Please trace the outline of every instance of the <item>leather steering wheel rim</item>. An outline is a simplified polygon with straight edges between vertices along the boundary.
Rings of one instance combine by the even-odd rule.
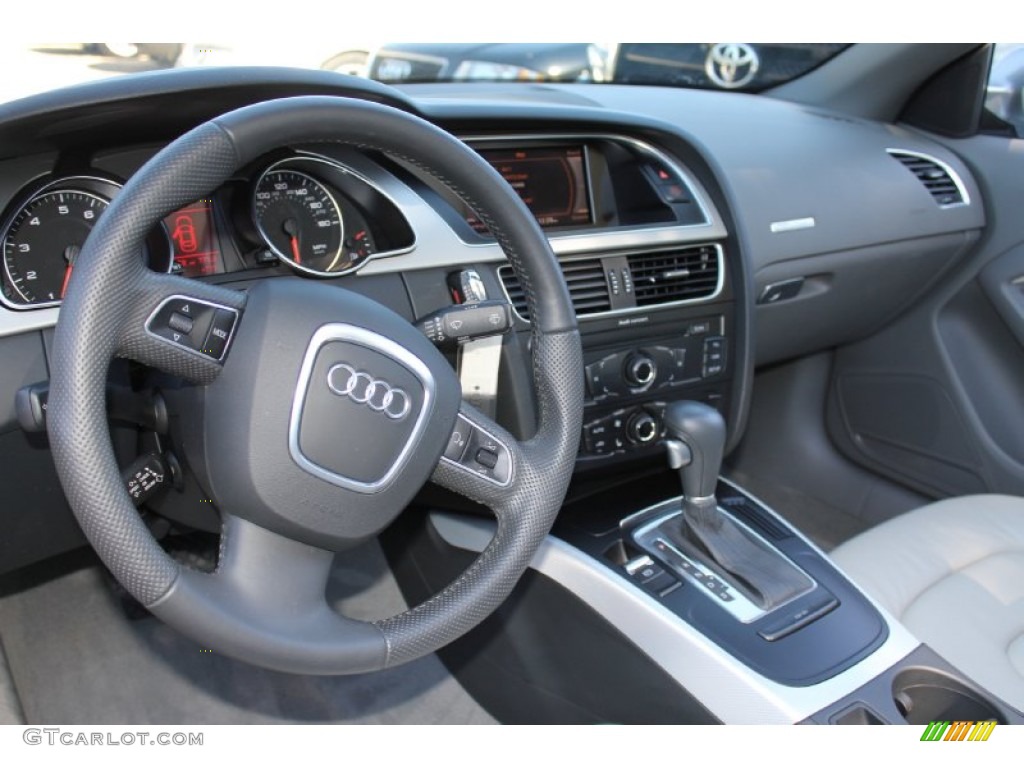
[[[297,97],[248,106],[201,125],[166,147],[133,176],[97,223],[77,262],[56,329],[47,425],[58,474],[73,511],[90,543],[119,582],[151,612],[212,649],[269,668],[300,673],[337,674],[364,672],[398,665],[435,651],[475,626],[505,599],[527,567],[559,511],[574,465],[582,418],[582,354],[573,310],[556,260],[540,228],[517,195],[485,161],[463,143],[424,120],[392,108],[358,100],[330,97]],[[150,535],[123,486],[106,424],[105,383],[111,359],[128,357],[210,389],[233,362],[230,352],[223,363],[180,349],[146,332],[146,321],[167,297],[179,295],[238,311],[243,331],[256,304],[235,290],[148,271],[137,257],[149,230],[167,214],[210,193],[238,169],[282,145],[339,143],[395,155],[432,175],[469,203],[494,235],[522,281],[531,315],[532,374],[538,407],[537,434],[522,443],[464,402],[458,413],[506,444],[516,471],[506,488],[487,482],[453,462],[437,462],[430,479],[493,509],[499,523],[494,540],[464,573],[435,597],[397,616],[368,624],[338,615],[327,606],[323,591],[334,554],[285,528],[270,530],[245,518],[245,510],[225,510],[219,567],[212,575],[189,570],[170,558]]]

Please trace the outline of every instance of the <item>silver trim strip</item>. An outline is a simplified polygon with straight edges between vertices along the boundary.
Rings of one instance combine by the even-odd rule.
[[[627,229],[602,233],[555,236],[549,238],[549,242],[555,254],[561,256],[588,253],[602,253],[607,251],[627,249],[640,250],[668,247],[680,247],[715,239],[724,239],[728,234],[723,226],[699,225],[712,227],[710,231],[692,231],[688,226],[658,227],[639,229]],[[501,260],[508,260],[502,252]]]
[[[164,299],[148,316],[144,326],[145,333],[160,342],[175,349],[195,355],[209,362],[222,362],[226,355],[238,327],[241,313],[238,309],[184,294],[174,294]],[[177,299],[182,299],[208,307],[232,312],[235,316],[235,320],[228,338],[225,343],[224,351],[219,358],[214,358],[202,352],[180,344],[154,333],[150,329],[150,325],[156,316],[166,304]]]
[[[43,308],[29,311],[18,311],[0,308],[0,338],[40,330],[44,330],[55,326],[59,316],[59,307]]]
[[[643,568],[647,566],[654,565],[652,558],[646,555],[642,555],[628,562],[623,567],[632,577]]]
[[[433,409],[436,388],[434,379],[429,369],[422,361],[400,345],[389,339],[366,329],[345,323],[331,323],[322,326],[313,334],[306,351],[296,384],[289,424],[289,451],[295,463],[311,474],[340,487],[366,494],[376,493],[388,487],[406,464],[426,429],[428,418]],[[410,370],[418,378],[424,389],[424,398],[409,438],[393,464],[378,480],[370,483],[355,480],[330,471],[314,463],[303,454],[299,445],[299,430],[304,402],[317,354],[326,343],[337,340],[352,342],[390,357]]]
[[[542,543],[529,566],[557,582],[596,611],[722,721],[728,724],[790,724],[800,722],[866,684],[910,654],[920,643],[904,627],[883,611],[891,633],[885,643],[867,658],[833,678],[813,686],[791,687],[776,683],[749,669],[636,585],[578,549],[550,535]],[[489,544],[496,528],[491,521],[433,512],[429,519],[443,539],[452,546],[479,553]]]
[[[691,503],[700,504],[717,501],[716,496],[712,495],[703,496],[689,497],[687,498]]]
[[[935,164],[948,174],[961,196],[962,202],[947,204],[939,204],[939,208],[944,210],[953,208],[970,206],[971,202],[970,196],[960,176],[950,165],[936,157],[922,152],[899,148],[888,147],[886,151],[893,159],[898,160],[892,155],[903,154],[922,159]]]
[[[685,299],[667,302],[598,312],[576,313],[579,319],[597,319],[657,311],[668,308],[709,303],[717,299],[724,290],[725,280],[725,260],[723,247],[718,243],[687,243],[678,245],[674,248],[654,250],[639,250],[623,253],[599,254],[590,254],[584,257],[558,260],[560,264],[570,264],[576,262],[620,256],[624,257],[652,255],[670,252],[679,248],[692,248],[711,247],[715,249],[718,273],[717,280],[713,293],[707,296],[693,299]],[[511,306],[516,317],[526,323],[530,322],[519,313],[511,299],[501,274],[503,270],[512,270],[511,265],[506,264],[498,267],[499,282],[506,300]],[[635,295],[636,288],[634,279],[633,291]]]
[[[486,416],[493,419],[496,417],[496,408],[503,339],[500,335],[467,341],[459,348],[457,368],[464,400],[479,410]]]
[[[816,221],[814,217],[807,217],[774,222],[770,223],[770,231],[773,233],[780,233],[814,228],[816,225]]]

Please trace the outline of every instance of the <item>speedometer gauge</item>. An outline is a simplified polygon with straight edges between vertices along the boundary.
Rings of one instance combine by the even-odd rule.
[[[108,201],[90,192],[60,189],[39,194],[21,209],[10,224],[3,241],[3,263],[9,289],[5,298],[17,305],[41,306],[59,303],[63,298],[75,260],[99,215],[107,208]]]
[[[256,186],[253,208],[254,221],[261,234],[276,255],[303,272],[319,275],[334,275],[351,266],[350,260],[345,255],[343,218],[337,203],[326,187],[314,178],[298,170],[270,170],[263,175]]]

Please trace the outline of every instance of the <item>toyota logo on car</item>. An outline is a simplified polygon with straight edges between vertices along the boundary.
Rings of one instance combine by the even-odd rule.
[[[412,407],[411,398],[404,390],[394,387],[382,379],[378,379],[364,371],[359,371],[347,363],[335,364],[328,372],[327,379],[328,386],[336,395],[347,398],[358,404],[367,406],[372,410],[383,414],[394,421],[401,421],[407,416]]]

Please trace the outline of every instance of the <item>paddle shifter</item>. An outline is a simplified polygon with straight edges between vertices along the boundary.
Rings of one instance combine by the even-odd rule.
[[[682,524],[666,532],[680,549],[698,559],[746,593],[758,606],[768,611],[812,587],[810,580],[775,549],[740,526],[718,508],[715,494],[726,437],[725,423],[718,411],[702,403],[690,401],[678,401],[668,405],[663,415],[668,438],[666,442],[670,466],[679,472],[683,493]]]

